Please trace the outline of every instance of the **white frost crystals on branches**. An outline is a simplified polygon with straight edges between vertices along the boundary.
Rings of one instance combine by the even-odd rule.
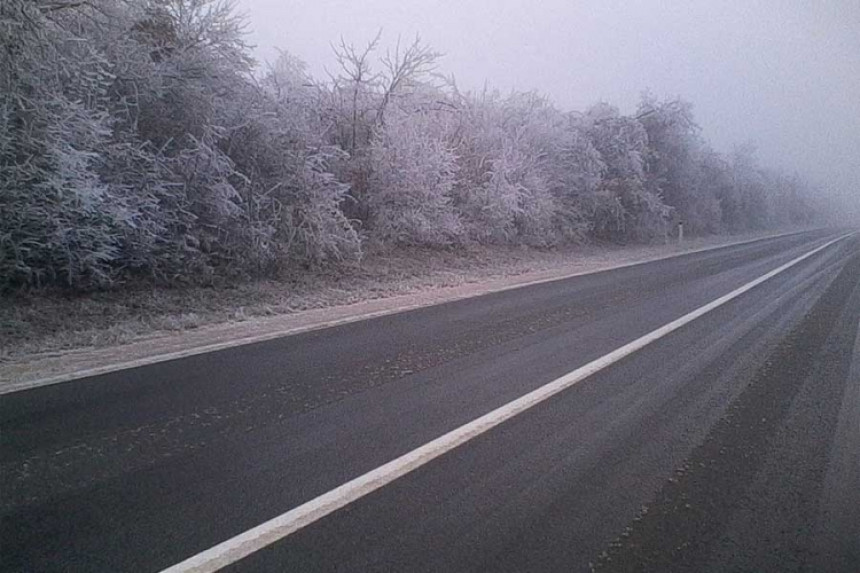
[[[477,96],[469,95],[462,98],[462,123],[457,131],[457,146],[461,176],[458,180],[455,194],[457,207],[463,216],[470,238],[479,242],[502,243],[527,243],[540,246],[550,246],[565,241],[582,239],[585,231],[577,196],[588,192],[589,168],[566,129],[567,123],[564,115],[553,107],[543,98],[532,93],[515,94],[503,99],[496,93],[484,93]]]
[[[360,249],[357,235],[339,207],[347,190],[329,171],[331,160],[343,154],[321,139],[318,101],[304,97],[295,102],[295,86],[289,86],[291,100],[260,85],[251,75],[251,58],[242,38],[242,21],[234,15],[231,2],[204,0],[148,0],[138,3],[98,0],[83,3],[10,0],[0,6],[3,46],[0,75],[0,123],[0,287],[55,285],[81,290],[105,287],[143,275],[165,283],[214,282],[235,276],[274,272],[284,264],[314,264],[356,256]]]
[[[23,0],[11,0],[0,5],[0,32],[5,44],[0,56],[0,227],[0,289],[8,284],[24,283],[37,285],[55,283],[73,287],[84,285],[104,286],[110,283],[120,249],[117,226],[124,223],[122,202],[108,193],[97,173],[99,149],[110,140],[110,119],[104,105],[104,93],[111,78],[98,54],[43,16],[37,5]]]
[[[590,217],[593,222],[593,231],[596,236],[609,239],[616,238],[627,240],[645,240],[664,235],[672,209],[664,203],[661,195],[648,185],[645,167],[645,158],[649,148],[649,139],[646,131],[637,118],[621,115],[615,107],[602,103],[591,107],[579,120],[601,158],[603,167],[600,180],[590,201]]]
[[[390,110],[376,132],[371,145],[371,160],[374,167],[369,204],[373,216],[371,229],[374,237],[386,244],[440,246],[454,243],[461,235],[461,226],[452,204],[452,194],[457,168],[456,157],[445,138],[445,132],[433,125],[434,117],[426,112],[406,113],[400,110]]]
[[[359,49],[343,40],[334,47],[337,70],[323,81],[311,77],[301,61],[286,52],[265,71],[257,71],[244,38],[245,23],[229,0],[2,0],[0,12],[0,291],[46,287],[79,291],[146,282],[171,285],[226,282],[359,259],[367,246],[448,248],[468,244],[526,244],[543,248],[595,239],[616,242],[660,240],[679,221],[692,233],[734,232],[808,222],[814,215],[809,192],[800,179],[760,168],[748,147],[726,158],[709,148],[695,123],[690,103],[644,96],[634,116],[601,103],[582,113],[561,111],[538,93],[461,93],[454,82],[436,74],[441,55],[417,39],[380,54],[381,35]]]

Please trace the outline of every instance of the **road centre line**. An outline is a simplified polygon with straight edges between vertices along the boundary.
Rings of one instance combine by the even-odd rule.
[[[299,506],[166,569],[162,573],[199,573],[216,571],[292,534],[337,510],[386,485],[521,413],[531,408],[719,307],[830,246],[854,234],[848,233],[830,241],[796,258],[717,299],[542,386],[397,458]]]

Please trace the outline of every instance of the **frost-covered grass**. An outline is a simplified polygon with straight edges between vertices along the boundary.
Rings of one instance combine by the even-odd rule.
[[[88,347],[115,346],[144,338],[222,323],[252,321],[256,318],[287,314],[421,292],[443,291],[447,288],[494,283],[499,285],[592,270],[668,255],[674,252],[738,240],[742,237],[714,237],[687,241],[682,245],[656,245],[629,247],[594,245],[548,250],[519,247],[473,247],[463,250],[406,248],[372,251],[363,261],[336,269],[218,288],[197,287],[181,289],[135,288],[73,296],[51,293],[8,296],[0,301],[0,337],[3,341],[0,361],[19,360],[29,355]]]

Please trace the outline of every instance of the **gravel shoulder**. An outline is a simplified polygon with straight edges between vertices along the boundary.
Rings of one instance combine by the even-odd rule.
[[[327,274],[307,274],[289,279],[246,284],[236,288],[156,290],[103,293],[74,298],[55,296],[8,298],[0,301],[0,333],[4,341],[0,355],[0,394],[50,383],[55,383],[320,328],[562,278],[785,234],[772,233],[729,237],[723,236],[693,239],[677,244],[628,247],[589,246],[549,251],[517,248],[475,248],[460,252],[415,250],[374,253],[358,265]]]

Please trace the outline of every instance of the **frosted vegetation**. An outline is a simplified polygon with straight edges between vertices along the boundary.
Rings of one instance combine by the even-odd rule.
[[[266,69],[257,68],[243,39],[243,23],[229,3],[207,0],[1,0],[0,19],[0,290],[55,286],[81,291],[145,281],[168,285],[201,284],[264,276],[356,259],[370,246],[456,247],[469,244],[523,244],[546,247],[598,239],[622,243],[651,241],[673,231],[680,220],[691,234],[732,233],[806,223],[813,217],[808,190],[799,179],[758,167],[751,149],[742,147],[727,157],[711,150],[700,133],[688,102],[644,97],[632,116],[602,102],[583,112],[565,112],[536,93],[464,93],[437,72],[439,55],[419,41],[382,54],[377,40],[358,48],[342,42],[334,48],[335,73],[324,79],[309,77],[302,62],[287,53]]]

